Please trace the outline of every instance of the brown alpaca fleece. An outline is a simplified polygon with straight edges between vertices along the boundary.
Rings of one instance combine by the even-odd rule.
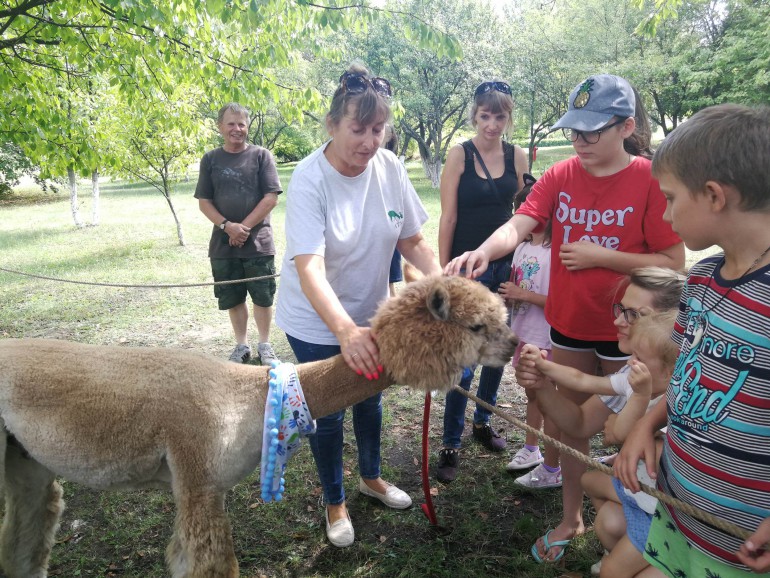
[[[0,564],[9,578],[44,578],[63,503],[56,475],[96,489],[171,488],[177,511],[172,538],[165,555],[173,578],[232,578],[238,576],[229,521],[224,509],[224,493],[259,466],[268,375],[267,367],[233,364],[202,353],[163,348],[135,348],[87,345],[55,340],[0,340],[0,422],[7,434],[0,437],[0,478],[5,498],[5,514],[0,535]],[[512,355],[517,341],[507,328],[502,301],[474,281],[434,276],[408,286],[399,296],[383,304],[372,322],[386,374],[373,382],[352,372],[341,357],[296,366],[311,415],[317,419],[367,398],[396,382],[426,389],[445,388],[452,384],[465,364],[504,365]]]

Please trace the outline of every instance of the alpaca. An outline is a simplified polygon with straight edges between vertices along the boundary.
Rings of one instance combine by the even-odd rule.
[[[173,536],[165,554],[171,576],[178,578],[232,578],[238,576],[229,521],[224,508],[225,493],[259,466],[262,447],[264,409],[268,386],[268,368],[222,361],[209,355],[176,349],[98,346],[43,339],[0,339],[0,424],[7,434],[0,437],[0,477],[5,497],[5,515],[0,536],[0,564],[10,578],[44,578],[63,505],[57,476],[95,489],[114,490],[149,488],[171,488],[176,508]],[[351,371],[341,356],[296,366],[310,413],[317,418],[350,406],[398,382],[425,390],[445,389],[458,382],[463,367],[475,364],[503,366],[513,354],[517,340],[506,325],[506,314],[501,299],[479,284],[462,278],[433,276],[408,285],[398,296],[383,303],[371,323],[386,372],[373,382]]]

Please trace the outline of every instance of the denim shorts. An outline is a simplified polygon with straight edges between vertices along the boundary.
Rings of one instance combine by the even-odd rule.
[[[219,310],[228,310],[245,302],[247,293],[251,296],[252,302],[259,307],[269,307],[273,305],[273,300],[276,290],[276,279],[272,277],[264,280],[214,286],[214,294],[218,301]],[[211,264],[214,281],[228,281],[275,275],[274,255],[249,258],[233,258],[229,259],[211,258]]]

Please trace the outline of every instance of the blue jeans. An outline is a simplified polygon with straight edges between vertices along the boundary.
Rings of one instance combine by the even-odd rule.
[[[446,394],[442,441],[444,447],[459,449],[461,445],[461,438],[464,428],[466,407],[468,399],[458,392],[451,390]],[[489,367],[483,366],[481,371],[477,395],[481,399],[493,406],[496,404],[497,393],[503,373],[504,367]],[[490,262],[488,269],[476,280],[489,288],[491,292],[497,293],[500,284],[509,280],[510,270],[510,261],[500,260]],[[473,419],[474,424],[480,425],[488,423],[492,413],[477,404]],[[468,392],[474,376],[476,365],[465,370],[459,386]]]
[[[346,500],[343,485],[343,425],[346,409],[316,420],[317,430],[315,434],[308,437],[324,494],[325,502],[331,505],[341,504]],[[358,449],[358,457],[360,476],[365,479],[376,479],[380,477],[380,446],[382,417],[381,392],[353,406],[353,427]],[[342,352],[338,345],[322,345],[305,342],[287,334],[288,341],[298,361],[302,363],[327,359]]]

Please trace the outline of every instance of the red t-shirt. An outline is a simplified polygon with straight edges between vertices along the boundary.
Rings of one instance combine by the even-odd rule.
[[[650,161],[637,156],[630,165],[617,173],[603,177],[592,176],[582,166],[577,156],[553,165],[538,181],[526,201],[516,213],[532,217],[542,224],[551,218],[553,228],[550,288],[545,309],[546,319],[555,330],[571,338],[590,341],[616,341],[617,333],[613,325],[611,305],[621,297],[616,292],[622,274],[606,268],[594,268],[569,272],[558,259],[561,244],[587,240],[613,250],[637,254],[658,252],[682,242],[662,217],[665,207],[665,199],[656,180],[651,176]]]

